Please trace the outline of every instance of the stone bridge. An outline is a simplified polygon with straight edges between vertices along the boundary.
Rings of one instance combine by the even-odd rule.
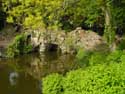
[[[33,30],[31,40],[33,46],[34,44],[34,47],[39,47],[39,51],[42,52],[47,51],[45,50],[50,51],[59,51],[59,50],[63,53],[74,53],[76,52],[78,48],[84,48],[86,50],[90,50],[97,49],[96,45],[104,45],[105,43],[102,38],[101,36],[100,36],[96,33],[95,32],[82,30],[81,28],[78,28],[72,31],[73,32],[66,33],[63,31],[45,31],[47,32],[43,31],[42,32],[36,31],[34,31]]]

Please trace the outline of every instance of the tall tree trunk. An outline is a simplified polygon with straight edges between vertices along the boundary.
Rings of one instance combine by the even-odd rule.
[[[113,50],[116,48],[116,47],[114,43],[116,42],[114,42],[115,38],[115,33],[112,21],[112,17],[111,10],[109,6],[105,6],[107,7],[103,7],[103,11],[105,16],[105,27],[104,36],[112,51]]]
[[[105,30],[104,37],[105,37],[107,42],[110,43],[111,41],[110,39],[111,35],[110,37],[111,29],[111,16],[110,9],[107,7],[104,8],[105,22]]]

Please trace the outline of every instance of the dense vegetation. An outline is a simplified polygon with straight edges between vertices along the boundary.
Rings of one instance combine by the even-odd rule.
[[[119,1],[113,0],[88,0],[90,1],[82,0],[2,0],[1,2],[2,6],[0,10],[2,14],[6,14],[6,21],[9,23],[16,24],[24,28],[34,28],[32,29],[44,28],[49,29],[47,28],[55,29],[59,28],[63,29],[68,30],[68,31],[80,26],[84,28],[85,29],[92,29],[100,33],[103,32],[107,42],[111,43],[114,39],[115,32],[118,31],[121,33],[122,32],[125,30],[124,26],[125,24],[125,1],[123,0],[117,0]],[[5,19],[0,17],[0,19]]]
[[[96,56],[94,55],[92,55],[90,59],[89,59],[92,64],[88,67],[83,69],[83,68],[73,71],[69,72],[64,76],[57,74],[53,74],[48,76],[43,79],[43,94],[124,94],[125,92],[125,67],[125,53],[121,51],[117,51],[109,54],[105,60],[101,58],[100,60],[99,58],[100,56],[96,54]],[[103,62],[103,64],[98,64],[101,62]],[[85,63],[84,61],[83,63]]]

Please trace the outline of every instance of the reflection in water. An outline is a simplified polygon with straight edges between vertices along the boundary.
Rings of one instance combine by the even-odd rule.
[[[39,85],[38,83],[39,89],[40,94],[42,93],[42,80],[39,80]]]
[[[26,55],[18,58],[5,60],[0,60],[0,94],[35,94],[41,94],[41,78],[49,74],[57,72],[63,74],[65,74],[67,71],[78,68],[79,66],[75,61],[75,57],[71,55],[60,55],[53,53],[47,53],[45,54],[40,54],[42,55],[36,54],[30,55]]]
[[[9,79],[10,83],[12,86],[16,85],[18,76],[19,76],[17,72],[11,72],[9,75]]]
[[[0,64],[0,94],[40,94],[39,85],[38,87],[39,81],[35,79],[27,73],[25,73],[25,72],[21,70],[22,71],[15,71],[18,73],[18,77],[17,78],[16,83],[13,84],[13,86],[11,82],[10,84],[10,78],[9,80],[10,76],[10,73],[16,70],[14,69],[8,65],[4,64]],[[14,79],[15,79],[15,72],[14,74]],[[15,80],[14,80],[13,80],[14,83]]]

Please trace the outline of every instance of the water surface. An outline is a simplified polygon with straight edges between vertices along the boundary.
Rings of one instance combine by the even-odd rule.
[[[76,63],[75,56],[69,55],[59,55],[55,53],[47,53],[45,54],[33,54],[21,56],[13,59],[1,59],[0,62],[0,94],[41,94],[41,81],[42,77],[44,77],[49,74],[54,73],[59,73],[64,74],[70,70],[72,70],[77,68],[80,66]]]

